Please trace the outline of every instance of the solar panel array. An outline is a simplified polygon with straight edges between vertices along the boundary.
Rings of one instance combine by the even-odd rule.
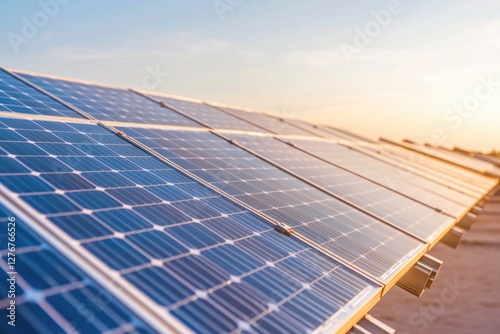
[[[5,282],[9,274],[7,217],[17,218],[16,267],[17,291],[17,322],[24,332],[92,332],[127,333],[165,332],[228,333],[299,333],[348,331],[422,256],[499,183],[497,179],[439,161],[421,162],[409,179],[397,162],[405,157],[400,148],[392,149],[334,129],[270,115],[149,92],[140,92],[66,79],[4,70],[0,72],[0,253],[0,278]],[[5,316],[12,298],[1,289],[0,308]],[[5,321],[0,324],[3,333],[13,329]],[[473,187],[467,185],[470,180],[479,182]]]

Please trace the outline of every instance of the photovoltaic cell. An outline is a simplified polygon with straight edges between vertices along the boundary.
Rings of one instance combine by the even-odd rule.
[[[373,158],[334,143],[323,141],[297,140],[292,141],[300,147],[329,161],[337,165],[350,170],[366,177],[371,180],[375,181],[410,197],[449,213],[457,217],[463,214],[467,210],[467,205],[463,204],[459,204],[449,200],[448,198],[461,197],[462,195],[457,192],[409,173],[405,170],[395,167]],[[407,177],[418,179],[422,187],[417,187],[407,182]],[[429,189],[444,195],[438,195],[428,190]]]
[[[16,241],[14,242],[16,259],[15,268],[16,273],[15,304],[15,327],[8,324],[10,311],[8,308],[10,304],[9,289],[2,289],[0,296],[0,313],[2,317],[0,324],[0,332],[5,333],[24,333],[103,332],[114,331],[118,333],[154,333],[151,329],[140,320],[129,310],[39,236],[23,221],[14,215],[0,203],[0,239],[0,277],[4,286],[9,283],[8,279],[13,275],[8,263],[8,218],[15,218]]]
[[[244,135],[228,134],[229,137],[246,147],[331,192],[341,197],[415,235],[430,241],[455,222],[455,219],[439,213],[434,210],[349,172],[334,166],[290,146],[271,137]]]
[[[261,132],[265,131],[263,129],[215,108],[201,103],[173,98],[154,94],[147,94],[152,98],[158,101],[164,102],[164,103],[206,124],[212,128],[219,129],[229,129],[245,131]]]
[[[403,158],[389,152],[391,151],[379,146],[375,147],[367,147],[355,146],[356,150],[360,152],[377,158],[392,165],[401,166],[407,165],[411,163],[412,172],[429,180],[435,183],[437,183],[464,194],[468,198],[464,203],[470,202],[471,197],[481,197],[484,191],[482,188],[457,178],[457,173],[445,167],[435,168],[430,167],[425,158],[416,154],[406,154],[406,157]],[[418,181],[408,177],[407,181],[419,187]]]
[[[79,114],[58,102],[21,81],[0,69],[0,111],[8,111],[16,113],[33,114],[51,116],[63,116],[77,118],[82,118]]]
[[[489,177],[485,175],[479,175],[476,173],[442,161],[432,158],[417,152],[395,146],[384,145],[380,147],[379,151],[398,157],[403,160],[410,160],[416,164],[425,166],[429,169],[448,175],[449,178],[453,178],[451,182],[458,182],[477,191],[481,189],[493,188],[496,183],[495,179]]]
[[[294,325],[292,333],[307,333],[334,317],[341,323],[366,302],[380,294],[380,288],[364,278],[292,237],[281,235],[262,219],[164,163],[157,160],[98,125],[41,121],[17,120],[17,128],[8,128],[13,134],[26,127],[49,133],[58,138],[66,137],[63,143],[0,140],[0,148],[7,153],[1,157],[8,162],[2,170],[1,177],[15,177],[34,176],[38,181],[27,183],[25,188],[10,190],[40,213],[56,228],[60,229],[100,261],[149,297],[149,302],[157,304],[198,333],[213,333],[280,328],[282,320]],[[87,297],[90,293],[82,292],[72,295],[56,296],[52,301],[61,306],[64,317],[80,313],[67,301]],[[40,173],[25,161],[29,158],[47,158]],[[279,279],[272,284],[287,285],[271,294],[264,279]],[[46,152],[46,144],[65,145],[53,153]],[[12,152],[19,143],[27,145],[21,154]],[[76,147],[82,141],[88,143],[87,154]],[[12,121],[6,118],[0,118],[0,126]],[[312,300],[322,308],[304,302]],[[85,188],[76,190],[73,182]],[[65,173],[59,172],[60,166],[65,166]],[[101,326],[93,323],[87,326]],[[107,150],[100,149],[104,144]]]
[[[200,125],[193,121],[138,94],[125,89],[114,88],[40,76],[18,73],[20,76],[48,92],[69,103],[95,118],[99,120],[174,125],[200,127]]]
[[[246,120],[263,128],[272,133],[286,135],[314,136],[314,135],[295,126],[281,120],[278,115],[275,117],[261,113],[244,111],[239,109],[234,108],[224,107],[223,109],[228,112],[238,117]]]
[[[233,145],[210,133],[168,130],[133,128],[120,128],[130,136],[147,143],[152,148],[161,153],[166,152],[171,160],[227,193],[257,210],[277,220],[293,227],[295,231],[304,235],[356,266],[381,279],[386,279],[401,265],[400,261],[421,249],[424,244],[348,206]]]

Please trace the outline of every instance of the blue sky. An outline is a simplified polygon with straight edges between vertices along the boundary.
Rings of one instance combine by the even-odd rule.
[[[442,144],[484,149],[500,148],[500,76],[500,2],[491,0],[477,2],[461,0],[426,1],[408,0],[379,1],[293,0],[258,1],[242,0],[147,1],[43,0],[39,1],[4,1],[0,3],[0,47],[0,66],[34,71],[130,87],[140,87],[152,67],[169,74],[154,88],[158,91],[289,114],[350,129],[373,137],[381,135],[397,139],[410,137]],[[37,32],[26,35],[26,22],[38,23]],[[52,11],[45,23],[43,11]]]

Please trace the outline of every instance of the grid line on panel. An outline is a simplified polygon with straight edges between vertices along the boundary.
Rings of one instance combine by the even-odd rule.
[[[399,170],[354,150],[344,145],[331,143],[323,141],[310,141],[297,139],[292,142],[302,149],[312,153],[320,157],[337,166],[342,167],[392,189],[427,205],[452,217],[459,217],[465,211],[465,206],[457,204],[441,196],[439,196],[425,189],[411,185],[402,177]]]
[[[407,235],[424,243],[428,243],[423,237],[415,234],[415,232],[411,232],[379,215],[378,215],[364,208],[369,205],[365,204],[363,207],[353,202],[345,196],[341,196],[327,189],[310,178],[305,177],[299,173],[294,172],[290,167],[290,165],[285,166],[274,159],[260,153],[258,147],[248,143],[250,142],[241,143],[240,138],[241,140],[245,136],[239,135],[228,137],[219,133],[215,133],[220,137],[235,145],[251,154],[268,163],[315,188],[336,199],[376,219],[385,224],[394,228]],[[263,144],[273,144],[268,142]],[[273,140],[275,138],[267,137]],[[256,138],[254,139],[257,141],[260,139]],[[234,140],[231,138],[237,138]]]
[[[302,229],[305,236],[320,245],[326,246],[343,259],[372,275],[384,277],[387,270],[395,265],[394,259],[399,257],[401,253],[412,254],[419,249],[425,248],[425,244],[375,220],[323,193],[271,165],[216,136],[212,133],[189,132],[155,129],[119,127],[129,136],[137,139],[169,160],[253,208],[278,221],[285,222],[299,234]],[[380,240],[375,243],[365,238],[367,231],[372,230],[372,236]],[[368,257],[381,265],[377,267],[369,263]],[[366,245],[356,249],[356,245],[360,245],[366,241]],[[327,238],[317,233],[321,229]]]
[[[432,180],[429,176],[423,175],[419,173],[414,172],[414,177],[408,179],[407,182],[412,184],[419,188],[423,188],[454,203],[462,205],[470,205],[474,199],[473,197],[463,194],[458,190],[451,189],[447,186],[442,184],[439,180]],[[390,161],[381,156],[365,150],[355,145],[348,146],[353,150],[371,158],[377,160],[377,163],[383,162],[382,163],[390,166],[391,170],[399,167]]]
[[[244,135],[236,135],[230,134],[228,140],[233,139],[240,147],[282,169],[287,172],[300,178],[307,183],[373,217],[425,243],[429,243],[429,238],[453,225],[456,219],[440,214],[431,208],[383,187],[379,186],[344,169],[338,168],[310,154],[306,151],[298,150],[284,142],[271,137]]]
[[[211,129],[226,129],[256,132],[262,132],[262,128],[245,121],[202,102],[198,102],[152,93],[148,93],[136,92],[139,94],[143,95],[167,108],[171,109]]]
[[[68,79],[62,79],[19,72],[12,72],[31,84],[50,95],[55,97],[65,102],[65,104],[88,115],[86,118],[103,121],[114,121],[138,123],[174,125],[184,126],[199,127],[199,124],[171,110],[167,109],[148,99],[127,89],[117,88],[103,85],[79,82]]]
[[[420,147],[406,143],[399,143],[395,141],[388,139],[384,138],[380,138],[380,141],[394,145],[417,152],[455,166],[461,167],[473,172],[497,178],[500,177],[500,174],[483,170],[479,170],[475,167],[468,165],[463,165],[456,161],[452,160],[448,157],[442,155],[437,152],[431,152]]]
[[[433,180],[429,180],[428,177],[421,176],[417,173],[412,173],[412,177],[408,178],[404,178],[400,175],[395,175],[397,179],[414,186],[416,190],[424,190],[440,199],[440,201],[444,203],[443,199],[450,203],[446,206],[443,206],[442,210],[449,213],[447,214],[452,214],[451,211],[455,209],[455,215],[461,211],[456,210],[459,206],[466,207],[473,206],[476,202],[475,198],[463,194],[458,191],[441,184],[441,183]],[[386,167],[388,173],[395,174],[394,171],[400,169],[389,161],[384,160],[384,158],[365,151],[356,146],[349,146],[349,148],[365,157],[367,157],[376,164]]]
[[[151,333],[153,330],[88,276],[65,256],[60,253],[32,229],[29,224],[16,213],[8,210],[4,203],[0,203],[0,225],[2,229],[0,235],[3,240],[7,240],[7,224],[14,218],[16,232],[15,251],[16,305],[16,329],[22,332],[98,332],[115,331],[119,332],[123,327],[135,332]],[[8,249],[7,244],[2,243],[0,249],[0,276],[4,282],[13,274],[8,259]],[[0,298],[0,313],[6,320],[11,298],[7,296],[7,291],[2,291]],[[1,332],[9,332],[12,328],[5,319],[0,325]]]
[[[287,237],[274,231],[270,223],[233,202],[98,125],[40,120],[0,118],[0,128],[8,129],[9,137],[0,141],[1,181],[18,199],[30,205],[52,226],[95,257],[104,266],[149,297],[148,302],[166,310],[195,331],[202,326],[207,332],[234,331],[242,324],[249,327],[276,326],[279,318],[295,323],[295,332],[306,333],[321,324],[356,297],[363,296],[367,288],[372,299],[381,292],[381,288],[364,276],[293,237]],[[315,300],[323,308],[311,319],[307,314],[312,308],[304,310],[299,305],[305,298]],[[234,294],[240,296],[238,309],[230,308],[228,302]],[[269,294],[266,282],[280,282],[282,287]],[[343,277],[342,285],[335,285],[331,275]],[[353,316],[349,311],[343,321]],[[279,308],[269,306],[281,303]]]
[[[412,164],[417,164],[427,172],[440,177],[445,177],[448,181],[448,185],[456,190],[460,190],[470,196],[475,196],[482,195],[482,193],[487,186],[485,182],[481,182],[476,178],[469,174],[467,176],[468,171],[458,169],[458,168],[433,159],[423,159],[424,155],[395,146],[389,147],[385,146],[378,148],[379,152],[394,159],[394,160],[399,159],[406,161],[410,160]],[[493,181],[489,184],[492,185]]]
[[[59,100],[50,97],[31,85],[15,74],[5,69],[0,69],[0,111],[8,111],[14,113],[33,115],[61,116],[66,117],[80,117],[79,113],[73,110]]]
[[[290,140],[281,138],[276,138],[284,143],[293,147],[294,148],[312,156],[320,160],[330,164],[335,167],[341,169],[373,183],[388,190],[395,192],[400,195],[418,203],[427,207],[437,212],[442,213],[446,215],[452,217],[456,217],[445,212],[441,209],[437,207],[433,206],[414,197],[408,195],[383,183],[369,177],[355,170],[349,168],[336,162],[332,159],[326,158],[322,155],[315,151],[302,146],[297,144]],[[342,145],[339,143],[328,143],[334,145]],[[350,149],[349,147],[346,148]]]
[[[291,124],[285,122],[277,116],[260,112],[252,111],[245,111],[234,107],[222,106],[217,107],[224,110],[229,113],[245,120],[267,130],[268,131],[275,134],[287,135],[314,136],[309,132],[305,131],[296,127]]]
[[[424,179],[428,182],[432,182],[438,184],[462,195],[460,199],[448,197],[451,200],[459,204],[466,204],[467,200],[476,197],[476,195],[467,192],[462,189],[456,184],[458,180],[453,183],[444,180],[448,179],[448,175],[442,174],[436,175],[436,171],[430,170],[426,170],[426,172],[422,172],[422,166],[417,168],[415,163],[412,162],[412,173],[418,175],[419,179]],[[354,146],[353,149],[395,167],[399,167],[395,157],[382,153],[381,148],[363,147]],[[411,178],[407,180],[417,186],[425,186],[425,185]]]

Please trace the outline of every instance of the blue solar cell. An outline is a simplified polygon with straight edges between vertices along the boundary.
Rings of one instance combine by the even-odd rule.
[[[151,334],[152,330],[100,286],[35,233],[26,222],[21,220],[0,203],[0,238],[7,240],[2,231],[7,231],[7,217],[16,217],[16,302],[15,327],[9,326],[7,315],[11,312],[6,308],[11,300],[5,290],[1,288],[0,297],[0,315],[5,320],[0,322],[0,332],[5,333],[17,332],[22,333],[57,333],[83,331],[88,329],[94,332],[103,332],[117,330],[125,326],[132,332],[136,326],[142,330]],[[6,260],[7,253],[5,248],[0,247],[0,278],[4,282],[10,276]]]
[[[107,235],[111,235],[113,232],[105,226],[96,221],[92,216],[84,214],[77,214],[79,215],[74,215],[55,217],[50,218],[51,221],[68,234],[73,238],[78,240],[85,239],[101,237]]]
[[[197,299],[197,300],[181,307],[173,311],[173,314],[190,327],[194,332],[199,333],[207,332],[210,333],[228,333],[238,328],[238,325],[235,319],[216,309],[213,304],[203,299]]]
[[[41,174],[42,178],[48,182],[53,186],[58,189],[63,190],[79,190],[96,189],[93,185],[80,176],[76,174],[68,173],[58,173],[56,174]]]
[[[80,208],[71,202],[65,197],[59,194],[48,194],[44,195],[38,195],[22,196],[21,198],[30,205],[38,211],[45,214],[67,213],[72,212],[80,211]]]
[[[30,169],[35,172],[68,172],[72,170],[60,161],[55,158],[49,157],[19,157],[18,160],[25,165]],[[20,172],[26,172],[24,166]],[[12,164],[12,162],[17,163],[14,159],[10,159]],[[0,169],[3,164],[4,163],[0,163]],[[14,168],[7,168],[11,170]],[[2,159],[0,156],[0,162]]]
[[[35,114],[51,116],[63,116],[77,118],[82,118],[76,112],[49,97],[10,75],[2,70],[0,70],[0,110],[29,114]]]
[[[147,187],[146,189],[158,197],[163,200],[170,201],[175,201],[191,199],[194,198],[177,187],[172,185],[165,185],[163,186],[155,186]]]
[[[81,281],[82,277],[70,266],[62,262],[58,255],[55,254],[46,250],[40,250],[42,251],[20,254],[16,258],[16,267],[18,272],[22,273],[23,279],[32,287],[36,289],[42,290],[50,288],[55,285],[62,285],[69,284],[73,282]]]
[[[230,274],[207,259],[203,257],[194,255],[190,255],[185,257],[171,261],[165,264],[166,268],[170,270],[177,275],[182,278],[192,286],[198,289],[205,290],[215,287],[222,283],[227,282],[230,278]]]
[[[8,188],[12,191],[18,193],[26,193],[45,192],[49,192],[55,190],[52,187],[38,177],[31,175],[17,175],[13,176],[0,176],[0,183],[4,184]]]
[[[81,207],[87,209],[93,210],[102,209],[117,208],[122,206],[121,204],[105,193],[101,191],[82,191],[80,192],[72,192],[67,194],[67,196]]]
[[[107,194],[108,193],[122,203],[126,205],[138,205],[155,203],[159,203],[162,201],[156,197],[146,190],[142,188],[115,188],[107,190]]]
[[[154,224],[161,226],[172,225],[191,221],[191,219],[183,213],[175,208],[171,205],[167,204],[160,204],[156,205],[143,206],[135,208],[133,210]]]
[[[189,225],[175,226],[167,229],[166,231],[184,244],[191,248],[199,249],[219,244],[224,242],[224,239],[212,232],[201,224],[187,224]]]
[[[241,276],[259,268],[265,266],[265,262],[259,259],[249,256],[249,254],[240,248],[230,244],[228,244],[223,246],[206,250],[202,254],[228,272],[233,275],[237,276]]]
[[[123,240],[119,239],[105,239],[107,240],[96,241],[84,244],[85,249],[86,248],[113,269],[120,270],[148,263],[149,262],[148,258],[141,253],[139,251]],[[121,256],[116,256],[118,252]]]
[[[22,142],[10,142],[6,141],[8,142],[2,142],[2,149],[11,154],[16,155],[47,155],[47,153],[36,146],[34,144]]]
[[[56,136],[49,132],[42,131],[22,130],[18,130],[17,133],[21,135],[25,138],[31,141],[38,142],[59,143],[61,143],[65,141],[59,137],[61,136]]]
[[[0,140],[5,141],[14,141],[12,142],[19,141],[25,141],[25,138],[17,133],[11,131],[7,129],[0,129]]]
[[[288,276],[286,273],[275,267],[268,267],[263,270],[254,273],[244,278],[243,281],[252,286],[263,295],[268,296],[270,302],[277,304],[284,300],[288,297],[299,291],[304,286],[298,281]]]
[[[80,175],[89,181],[95,185],[95,186],[107,188],[123,187],[127,187],[134,186],[135,184],[123,176],[116,172],[85,172]]]
[[[202,201],[197,199],[193,200],[190,200],[179,202],[172,204],[177,208],[184,212],[191,217],[195,219],[205,219],[217,217],[221,216],[221,212],[218,211]]]
[[[237,219],[238,215],[234,215],[230,217],[224,217],[216,218],[205,221],[204,225],[226,239],[231,240],[235,240],[243,237],[251,233],[251,229],[247,228],[244,223],[240,223]],[[266,228],[265,226],[262,228]]]
[[[109,328],[119,328],[130,321],[130,317],[124,309],[117,304],[111,303],[112,297],[102,290],[98,290],[93,287],[78,289],[53,296],[48,297],[47,301],[50,305],[59,310],[59,313],[64,317],[72,320],[79,325],[76,330],[82,333],[97,333],[105,331]],[[86,303],[75,304],[74,300],[91,301]],[[97,314],[99,321],[89,321],[89,319],[93,319]]]
[[[125,89],[114,88],[98,85],[86,84],[77,82],[19,73],[20,76],[50,93],[62,99],[99,120],[105,120],[129,122],[157,124],[167,124],[200,127],[199,124],[138,94]]]
[[[189,250],[178,242],[166,234],[160,231],[148,231],[148,232],[133,234],[126,238],[136,246],[139,249],[156,259],[162,259],[172,257],[189,252]]]
[[[125,209],[118,209],[116,210],[111,210],[96,212],[94,214],[98,219],[111,228],[116,231],[121,232],[128,232],[138,230],[146,229],[152,227],[153,225],[143,218],[135,213],[131,210]]]
[[[153,301],[162,306],[168,306],[174,303],[194,295],[194,291],[184,284],[177,278],[163,269],[158,267],[152,267],[140,270],[124,275],[125,278],[145,292]]]

